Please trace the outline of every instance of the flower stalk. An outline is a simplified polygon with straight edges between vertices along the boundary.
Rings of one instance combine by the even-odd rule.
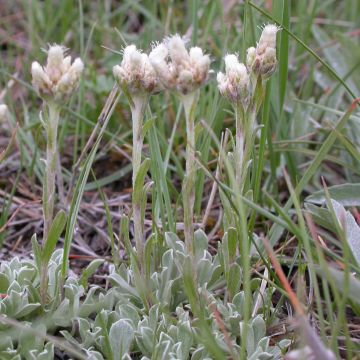
[[[132,181],[133,189],[135,189],[136,181],[141,164],[141,160],[143,144],[142,126],[143,122],[143,116],[145,108],[148,102],[146,97],[142,95],[137,95],[132,98],[133,102],[131,106],[132,119],[133,139],[132,164],[133,168]],[[144,220],[142,215],[141,202],[135,199],[135,195],[132,198],[133,211],[134,231],[135,242],[139,260],[140,268],[142,268],[144,257],[144,235],[143,228]]]
[[[279,29],[273,25],[267,25],[264,28],[261,36],[256,48],[252,47],[247,50],[246,65],[238,61],[237,55],[229,54],[225,56],[225,73],[219,72],[217,76],[218,86],[220,93],[231,102],[235,112],[236,128],[234,156],[234,163],[236,185],[242,194],[246,191],[245,187],[253,146],[252,146],[255,136],[255,119],[263,101],[265,84],[267,80],[275,71],[277,62],[276,57],[276,34]]]
[[[195,196],[196,167],[195,158],[195,145],[196,147],[195,138],[195,114],[196,104],[200,93],[196,91],[189,94],[181,96],[181,100],[184,108],[186,123],[187,142],[186,149],[186,171],[183,186],[184,221],[184,227],[185,243],[188,253],[192,254],[194,250],[193,245],[194,229],[193,224]]]
[[[137,49],[135,45],[129,45],[123,51],[123,58],[121,64],[114,66],[113,71],[114,76],[119,85],[123,90],[128,99],[130,106],[132,117],[133,143],[132,160],[133,169],[132,180],[133,189],[132,198],[135,245],[138,258],[138,266],[143,273],[144,259],[144,216],[142,206],[141,196],[137,196],[141,193],[143,184],[137,182],[141,164],[143,141],[142,129],[144,112],[151,94],[159,92],[162,88],[157,76],[150,62],[148,55],[143,53]]]
[[[43,186],[43,214],[44,226],[42,244],[43,248],[45,247],[53,219],[54,208],[56,193],[56,168],[58,155],[57,144],[57,137],[60,109],[56,103],[50,102],[48,104],[48,118],[44,125],[46,132],[46,140],[47,144],[46,149],[46,162]],[[44,261],[42,262],[40,274],[40,295],[43,303],[47,302],[46,301],[48,275],[47,277],[48,269],[48,263]]]
[[[221,94],[230,101],[235,113],[236,128],[235,145],[233,156],[234,160],[235,182],[231,184],[233,188],[239,215],[232,226],[236,226],[237,232],[239,237],[238,250],[241,255],[243,274],[243,288],[245,293],[244,308],[244,323],[247,324],[249,320],[252,293],[250,285],[251,277],[250,246],[249,227],[247,221],[247,209],[241,197],[246,195],[247,190],[246,185],[250,183],[248,179],[250,162],[252,158],[253,147],[256,131],[256,116],[263,101],[266,80],[275,72],[277,62],[276,57],[276,34],[279,29],[274,25],[268,25],[264,28],[256,48],[252,47],[247,50],[246,65],[238,61],[237,55],[231,54],[225,56],[225,73],[219,72],[217,76],[218,87]],[[242,330],[242,340],[240,358],[246,358],[247,326]]]
[[[37,62],[33,62],[31,67],[32,79],[32,83],[39,96],[43,99],[48,111],[47,115],[45,119],[41,119],[46,133],[46,151],[45,170],[43,184],[43,212],[44,226],[42,244],[42,259],[40,269],[40,291],[41,301],[43,305],[46,303],[48,282],[48,257],[45,251],[50,252],[48,245],[49,235],[53,222],[53,218],[56,194],[56,172],[58,156],[57,141],[57,137],[61,105],[66,102],[77,87],[84,67],[82,61],[78,58],[71,64],[71,56],[64,57],[66,50],[63,46],[55,45],[51,45],[47,52],[47,61],[46,66],[42,66]],[[50,246],[56,247],[55,243]]]
[[[164,87],[174,92],[180,100],[184,108],[186,121],[187,144],[186,149],[186,172],[183,184],[184,231],[185,243],[188,253],[193,255],[194,249],[194,234],[193,221],[195,197],[195,183],[196,175],[195,152],[195,128],[194,124],[195,116],[195,110],[199,95],[199,88],[207,81],[209,73],[210,61],[209,56],[204,54],[201,48],[197,47],[192,47],[188,52],[184,40],[178,34],[165,39],[162,43],[155,46],[149,56],[150,61]]]
[[[58,155],[57,144],[57,140],[58,126],[60,114],[60,108],[56,103],[50,102],[48,105],[48,121],[44,124],[46,132],[46,140],[47,144],[46,149],[46,162],[43,189],[43,210],[44,226],[43,245],[44,247],[52,223],[56,193],[55,189],[56,177],[56,167]]]

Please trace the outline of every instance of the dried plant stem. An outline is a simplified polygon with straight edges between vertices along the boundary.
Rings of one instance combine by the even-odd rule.
[[[135,191],[136,181],[137,176],[141,165],[141,161],[143,142],[142,127],[144,110],[147,103],[146,97],[139,95],[132,98],[133,102],[131,106],[133,134],[133,147],[132,156],[133,174],[132,176],[133,192]],[[141,207],[141,203],[135,200],[133,195],[133,212],[134,232],[135,242],[140,268],[142,268],[143,264],[144,245],[143,222]]]
[[[48,119],[46,119],[45,126],[47,142],[46,153],[46,160],[45,173],[43,185],[43,215],[44,221],[43,244],[43,248],[47,240],[53,219],[55,196],[56,173],[58,153],[57,150],[57,134],[60,110],[59,106],[53,103],[48,103]],[[42,302],[46,303],[47,281],[48,280],[47,273],[48,265],[45,261],[42,265],[40,275],[40,291]]]
[[[193,243],[194,239],[193,212],[195,200],[195,182],[196,174],[195,151],[195,137],[194,118],[196,105],[198,98],[198,91],[182,96],[181,100],[184,108],[186,120],[187,143],[186,150],[186,172],[183,185],[183,195],[184,217],[184,226],[185,244],[189,254],[193,254],[194,248]]]

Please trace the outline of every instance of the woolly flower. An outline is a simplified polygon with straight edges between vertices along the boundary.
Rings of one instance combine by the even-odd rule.
[[[210,63],[210,59],[208,55],[204,55],[202,49],[198,47],[192,47],[189,51],[187,50],[183,39],[178,35],[174,35],[154,47],[149,56],[150,61],[164,87],[177,91],[184,95],[193,92],[201,86],[208,78]]]
[[[3,104],[0,104],[0,123],[4,122],[6,120],[7,116],[8,109],[7,105]]]
[[[239,63],[237,56],[233,54],[229,54],[224,57],[225,65],[225,74],[221,72],[217,73],[217,78],[218,86],[220,93],[230,101],[234,103],[241,102],[244,108],[248,105],[249,99],[249,90],[250,80],[248,72],[246,67],[243,63]]]
[[[246,61],[248,69],[254,73],[261,76],[266,79],[271,76],[274,72],[276,68],[277,63],[276,54],[276,36],[280,28],[273,24],[269,24],[264,27],[258,43],[256,48],[252,47],[247,50],[247,56]]]
[[[115,78],[122,87],[126,87],[131,94],[144,93],[150,94],[161,90],[161,86],[159,82],[156,74],[149,60],[148,55],[140,52],[135,45],[129,45],[123,51],[123,59],[120,65],[113,66],[113,73]]]
[[[47,52],[47,63],[45,67],[41,66],[38,62],[33,62],[31,69],[33,86],[41,97],[47,100],[54,100],[57,102],[61,102],[66,100],[78,86],[81,74],[82,74],[84,67],[83,63],[80,58],[76,58],[72,64],[70,56],[64,57],[66,50],[63,46],[57,45],[51,45]]]

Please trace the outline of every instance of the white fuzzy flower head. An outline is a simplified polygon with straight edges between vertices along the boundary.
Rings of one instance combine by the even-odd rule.
[[[248,69],[257,75],[261,75],[263,79],[270,77],[274,72],[276,68],[277,63],[276,54],[276,40],[277,32],[281,29],[274,24],[269,24],[264,27],[258,43],[256,48],[249,48],[247,54],[247,61],[246,61]]]
[[[210,65],[210,60],[209,56],[204,54],[201,48],[197,47],[192,47],[189,52],[186,48],[184,40],[178,35],[174,35],[164,40],[163,43],[154,46],[149,56],[150,61],[164,87],[173,90],[185,95],[193,92],[205,83],[208,78]]]
[[[218,87],[221,94],[233,103],[241,103],[245,109],[249,102],[249,93],[250,79],[248,71],[246,67],[243,63],[239,63],[237,56],[233,54],[229,54],[224,57],[225,65],[225,73],[219,72],[217,76]]]
[[[0,104],[0,123],[5,122],[5,121],[7,118],[8,109],[7,105],[3,104]]]
[[[47,52],[48,56],[46,66],[42,67],[38,62],[33,62],[31,67],[32,79],[32,84],[40,96],[47,101],[63,102],[67,100],[77,87],[84,68],[83,62],[78,57],[71,65],[71,57],[69,56],[64,57],[66,50],[63,46],[57,45],[51,45]]]
[[[257,46],[257,50],[258,54],[260,54],[264,53],[267,48],[276,48],[276,38],[277,32],[281,29],[276,26],[277,25],[269,24],[264,27]]]
[[[113,66],[113,73],[115,78],[121,87],[126,87],[130,94],[136,95],[137,94],[149,94],[161,91],[161,85],[158,79],[157,75],[150,62],[148,55],[143,53],[137,49],[135,45],[128,45],[123,51],[123,59],[120,65]]]

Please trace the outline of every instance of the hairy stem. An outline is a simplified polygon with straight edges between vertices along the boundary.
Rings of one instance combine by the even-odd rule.
[[[242,179],[242,173],[244,158],[245,135],[244,132],[244,112],[241,104],[236,104],[235,108],[236,126],[236,135],[235,152],[234,156],[235,166],[235,177],[236,183],[241,189],[243,188]]]
[[[193,244],[194,238],[193,216],[194,212],[195,194],[196,162],[195,164],[195,138],[194,119],[196,103],[198,99],[198,92],[194,92],[187,95],[182,96],[181,100],[184,107],[186,122],[187,141],[186,152],[186,172],[183,185],[183,195],[184,217],[184,226],[185,244],[189,254],[193,254],[194,248]]]
[[[254,137],[254,125],[256,113],[255,109],[251,108],[245,112],[242,105],[239,103],[235,105],[236,127],[236,139],[234,159],[235,161],[235,176],[236,182],[240,189],[242,194],[243,193],[248,172],[249,162],[251,159]]]
[[[133,137],[133,148],[132,157],[133,173],[132,178],[133,192],[135,187],[136,178],[138,174],[141,163],[141,159],[143,143],[142,129],[143,115],[145,106],[147,102],[145,97],[141,96],[133,96],[133,106],[131,106],[132,117]],[[133,211],[134,231],[135,243],[140,267],[144,266],[143,265],[144,247],[143,222],[141,208],[141,203],[135,202],[133,196]]]
[[[46,150],[46,162],[43,186],[43,214],[44,222],[43,243],[43,247],[45,246],[53,220],[53,216],[55,199],[55,195],[56,171],[58,154],[57,151],[57,134],[60,110],[59,106],[50,102],[48,105],[49,114],[45,124],[47,145]],[[45,303],[46,301],[47,286],[48,276],[47,277],[48,263],[44,262],[41,267],[40,276],[40,291],[42,302]]]

